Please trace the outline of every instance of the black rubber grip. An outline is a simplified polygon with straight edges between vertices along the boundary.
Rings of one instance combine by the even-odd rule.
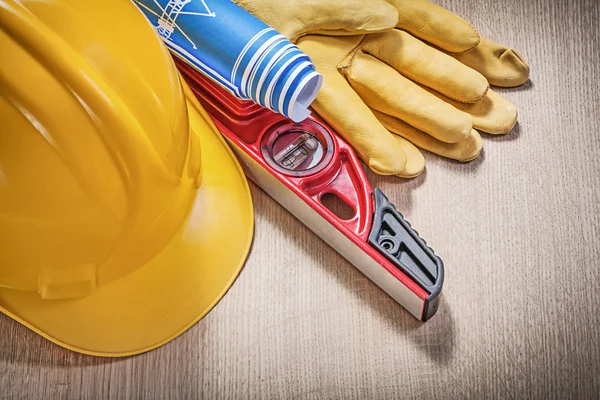
[[[429,293],[422,318],[424,322],[436,313],[444,278],[444,269],[442,261],[404,218],[389,201],[382,191],[376,188],[373,193],[375,205],[372,228],[368,238],[369,244],[377,250],[405,274],[415,281],[420,286]]]

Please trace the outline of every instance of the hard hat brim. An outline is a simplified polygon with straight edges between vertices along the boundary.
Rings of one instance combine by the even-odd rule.
[[[210,311],[229,289],[241,270],[251,246],[253,234],[253,209],[248,183],[237,160],[185,83],[183,83],[192,130],[201,137],[201,183],[191,211],[185,223],[168,245],[149,263],[122,278],[98,287],[91,296],[73,300],[44,300],[36,293],[0,288],[0,311],[4,313],[60,346],[85,354],[113,357],[132,355],[149,351],[170,341],[191,327]]]

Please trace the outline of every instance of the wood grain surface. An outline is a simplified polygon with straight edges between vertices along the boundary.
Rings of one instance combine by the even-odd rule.
[[[445,398],[498,399],[592,399],[600,397],[600,84],[600,2],[596,0],[561,1],[557,0],[447,0],[438,2],[471,21],[484,36],[517,48],[533,68],[531,81],[521,88],[499,91],[517,105],[520,113],[519,125],[506,137],[485,137],[485,153],[473,163],[461,164],[427,154],[427,172],[414,181],[368,175],[375,186],[381,188],[444,259],[447,273],[440,313],[425,325],[418,322],[341,257],[256,187],[252,187],[256,212],[256,229],[253,249],[243,272],[229,293],[206,318],[176,340],[150,353],[123,359],[102,359],[80,355],[60,348],[0,314],[0,399],[348,399],[422,399]]]

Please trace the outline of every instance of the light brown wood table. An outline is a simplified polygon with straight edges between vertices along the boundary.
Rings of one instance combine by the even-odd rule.
[[[439,2],[467,19],[485,36],[517,48],[532,66],[531,81],[521,88],[499,91],[516,104],[520,113],[519,124],[508,137],[485,137],[485,152],[478,160],[464,165],[427,154],[427,172],[415,180],[369,176],[373,183],[384,191],[446,262],[446,280],[440,313],[425,325],[418,322],[329,247],[254,185],[252,189],[256,212],[256,229],[253,250],[241,275],[229,293],[208,316],[179,338],[159,349],[140,356],[116,360],[87,357],[59,348],[4,316],[0,316],[0,398],[45,399],[196,399],[346,399],[453,398],[542,399],[599,398],[600,380],[600,13],[599,0],[468,0],[447,0]]]

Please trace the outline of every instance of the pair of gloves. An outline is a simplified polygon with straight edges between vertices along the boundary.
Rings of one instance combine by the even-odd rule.
[[[419,148],[463,162],[475,159],[481,153],[482,141],[477,130],[492,134],[506,134],[515,126],[518,112],[513,104],[490,89],[490,85],[513,87],[526,83],[530,69],[516,51],[482,38],[469,23],[443,8],[424,0],[232,0],[236,3],[286,36],[311,58],[324,79],[323,87],[312,106],[319,115],[355,148],[356,152],[374,172],[384,175],[395,175],[406,178],[416,177],[425,169],[425,162]]]

